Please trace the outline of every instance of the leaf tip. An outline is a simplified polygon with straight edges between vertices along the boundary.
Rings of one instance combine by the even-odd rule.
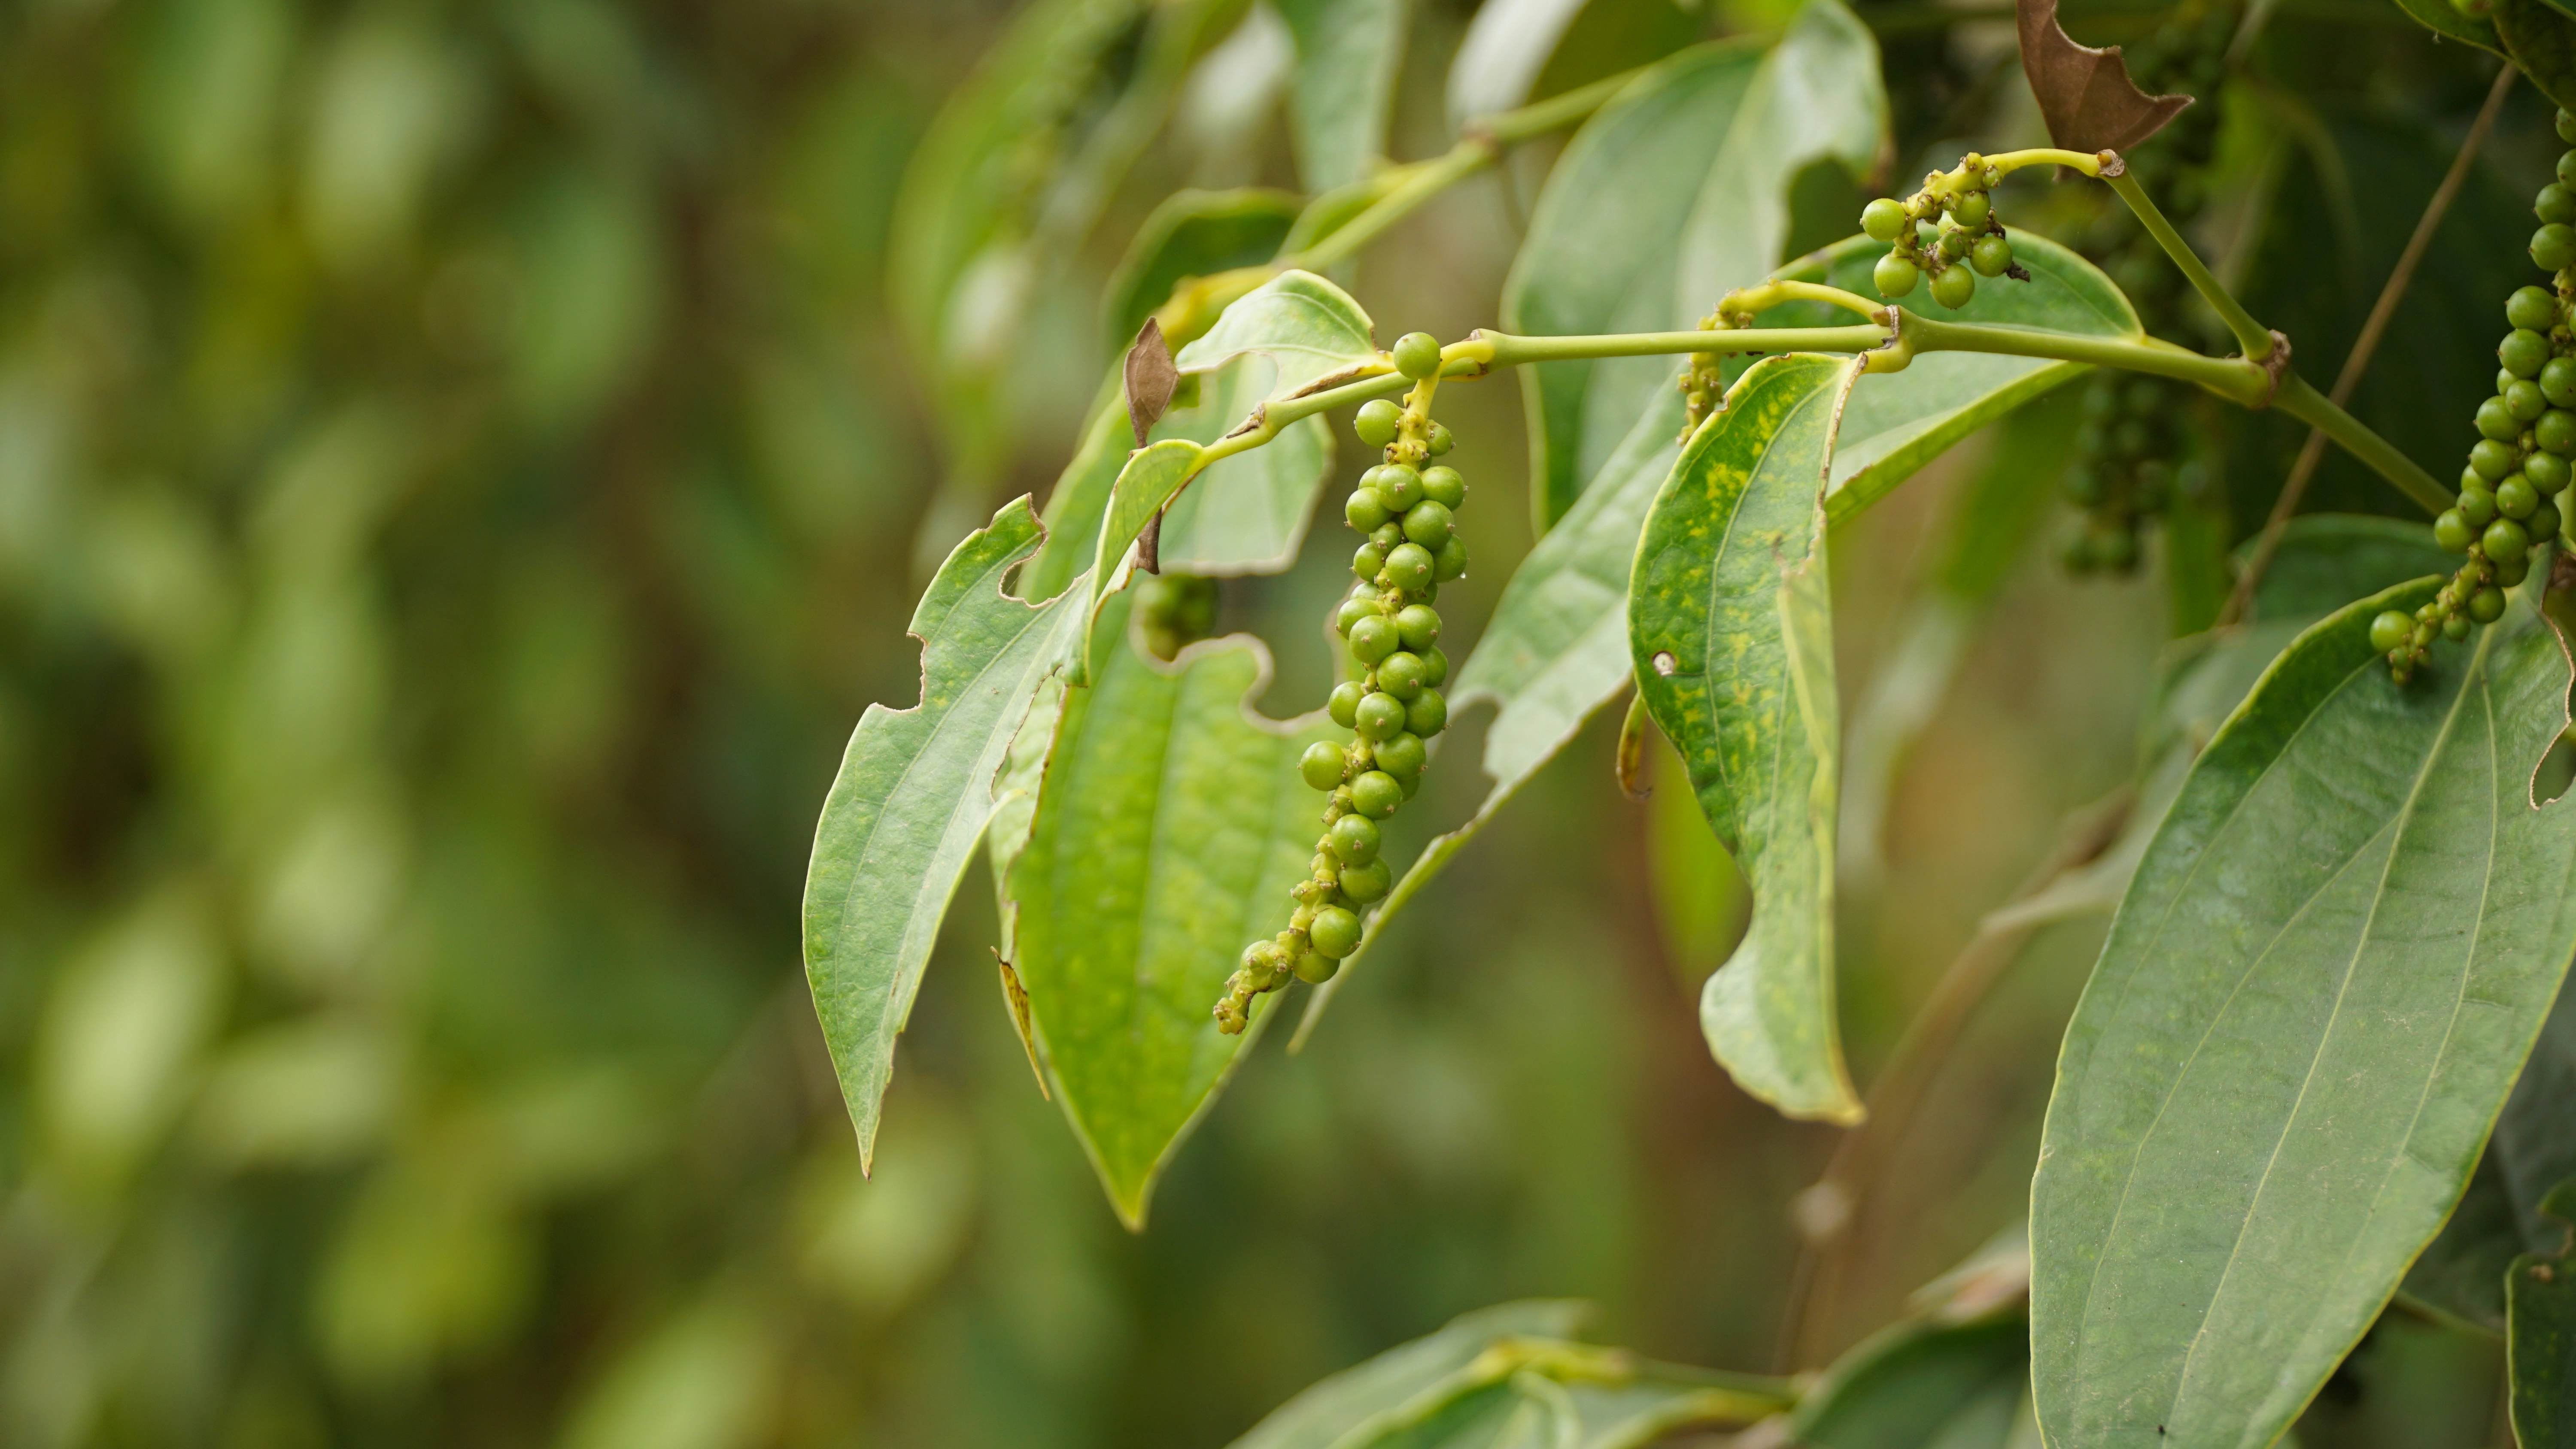
[[[2133,147],[2159,132],[2194,101],[2189,95],[2148,96],[2130,78],[2120,46],[2096,49],[2079,44],[2066,34],[2058,18],[2058,0],[2017,0],[2017,21],[2023,70],[2054,142],[2061,148],[2080,151],[2116,151]]]

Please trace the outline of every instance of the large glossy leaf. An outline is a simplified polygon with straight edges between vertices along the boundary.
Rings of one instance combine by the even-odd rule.
[[[1786,186],[1805,166],[1828,157],[1859,173],[1884,144],[1886,109],[1875,41],[1838,0],[1810,0],[1771,51],[1731,40],[1687,51],[1658,64],[1588,122],[1551,175],[1505,289],[1502,322],[1512,331],[1551,334],[1673,329],[1692,324],[1727,290],[1757,281],[1777,263],[1787,230]],[[1655,359],[1548,362],[1523,369],[1534,461],[1534,502],[1542,529],[1562,517],[1670,372]]]
[[[1538,542],[1509,583],[1451,692],[1453,711],[1484,700],[1497,706],[1482,762],[1493,786],[1474,817],[1426,847],[1369,922],[1370,941],[1596,712],[1624,688],[1633,673],[1626,640],[1626,590],[1641,522],[1678,453],[1684,406],[1668,375],[1568,516]],[[1966,435],[2084,371],[2072,365],[2027,359],[1936,355],[1895,374],[1863,377],[1848,402],[1833,459],[1835,485],[1826,502],[1829,520],[1851,517]],[[1982,288],[1965,314],[1982,321],[2111,336],[2136,335],[2137,321],[2114,285],[2081,258],[2044,238],[2022,233],[2015,242],[2034,280]],[[1857,236],[1782,269],[1781,275],[1866,290],[1868,269],[1882,249]],[[1317,993],[1297,1031],[1302,1043],[1351,974],[1355,959]],[[1758,319],[1766,325],[1808,325],[1820,319],[1803,304],[1773,309]]]
[[[871,1160],[882,1094],[891,1074],[895,1038],[904,1025],[948,902],[996,807],[994,783],[1030,704],[1069,652],[1066,627],[1080,618],[1055,605],[1029,606],[1002,593],[1003,578],[1033,552],[1041,530],[1025,498],[1013,502],[951,553],[916,610],[910,630],[923,643],[921,700],[909,709],[870,705],[854,732],[818,824],[803,904],[803,951],[809,984],[866,1165]]]
[[[2066,1037],[2034,1187],[2033,1373],[2041,1422],[2054,1444],[2263,1446],[2283,1431],[2379,1312],[2456,1201],[2576,948],[2576,810],[2532,805],[2532,771],[2566,722],[2567,656],[2524,599],[2465,645],[2442,645],[2416,686],[2394,686],[2366,638],[2376,612],[2418,605],[2435,587],[2426,579],[2346,607],[2301,635],[2202,753],[2139,868]]]
[[[1745,941],[1703,989],[1700,1020],[1712,1050],[1745,1090],[1794,1116],[1854,1122],[1862,1109],[1846,1075],[1833,1016],[1833,868],[1839,741],[1823,499],[1839,414],[1860,366],[1857,361],[1794,356],[1766,360],[1748,371],[1727,395],[1724,413],[1697,432],[1660,492],[1639,539],[1630,588],[1629,636],[1640,696],[1683,760],[1701,806],[1752,886],[1755,910]]]
[[[1068,692],[1027,840],[1008,879],[1017,967],[1044,1062],[1064,1109],[1123,1219],[1141,1228],[1156,1175],[1235,1065],[1252,1034],[1221,1035],[1209,1011],[1245,943],[1267,934],[1313,854],[1321,803],[1297,776],[1296,757],[1310,743],[1337,733],[1321,715],[1283,726],[1250,714],[1247,700],[1266,681],[1269,657],[1256,641],[1230,639],[1194,646],[1167,668],[1128,644],[1106,645],[1094,685]],[[1104,611],[1101,628],[1123,634],[1124,606]]]
[[[1292,37],[1297,57],[1290,94],[1291,127],[1301,176],[1308,190],[1319,192],[1360,180],[1383,152],[1410,12],[1409,0],[1272,0]]]
[[[2467,16],[2446,0],[2394,0],[2399,8],[2416,21],[2439,36],[2477,46],[2500,56],[2505,54],[2504,44],[2492,22]]]
[[[2576,19],[2548,0],[2498,0],[2491,11],[2494,30],[2503,42],[2506,54],[2543,93],[2563,107],[2576,105]]]

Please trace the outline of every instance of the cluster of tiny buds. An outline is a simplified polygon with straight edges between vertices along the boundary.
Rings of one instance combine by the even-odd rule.
[[[1445,729],[1447,658],[1437,646],[1442,620],[1433,606],[1439,584],[1464,575],[1468,554],[1453,525],[1467,488],[1457,469],[1431,462],[1451,450],[1451,434],[1427,415],[1441,360],[1436,339],[1412,332],[1390,349],[1397,370],[1416,383],[1404,407],[1380,398],[1361,406],[1354,427],[1363,443],[1382,450],[1383,462],[1364,473],[1345,504],[1345,519],[1366,538],[1351,560],[1356,582],[1335,613],[1334,630],[1345,641],[1351,675],[1330,694],[1327,714],[1354,737],[1348,745],[1320,741],[1308,747],[1298,765],[1304,782],[1328,797],[1309,875],[1290,891],[1296,905],[1284,930],[1247,948],[1214,1013],[1222,1033],[1243,1031],[1255,996],[1282,988],[1291,976],[1317,983],[1329,980],[1362,940],[1361,910],[1388,894],[1393,876],[1382,856],[1381,823],[1417,792],[1427,763],[1428,741]]]
[[[1882,296],[1891,300],[1910,295],[1920,278],[1928,275],[1930,295],[1942,306],[1953,310],[1966,306],[1975,294],[1977,276],[2029,279],[2015,264],[2012,247],[1992,204],[1991,191],[2001,174],[1973,152],[1953,172],[1927,174],[1924,187],[1903,203],[1884,196],[1869,202],[1861,216],[1861,228],[1874,240],[1890,244],[1892,250],[1876,264],[1872,281]]]
[[[2558,159],[2558,180],[2542,188],[2533,208],[2541,223],[2528,248],[2534,264],[2552,274],[2552,285],[2519,287],[2504,309],[2510,330],[2499,345],[2495,394],[2480,404],[2474,422],[2480,438],[2472,445],[2455,502],[2434,520],[2435,539],[2446,550],[2467,555],[2467,561],[2440,594],[2411,616],[2391,609],[2373,619],[2372,647],[2386,654],[2400,683],[2426,661],[2435,635],[2464,640],[2472,624],[2492,623],[2504,613],[2504,591],[2528,576],[2531,549],[2557,538],[2563,524],[2558,501],[2576,476],[2576,331],[2570,331],[2570,303],[2576,296],[2576,149],[2571,148]],[[2576,115],[2561,109],[2555,121],[2560,139],[2576,146]]]

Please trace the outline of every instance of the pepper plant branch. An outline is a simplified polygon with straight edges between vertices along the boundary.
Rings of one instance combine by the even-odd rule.
[[[2121,197],[2204,300],[2215,310],[2236,338],[2246,358],[2259,362],[2269,358],[2275,344],[2272,332],[2258,323],[2217,279],[2159,209],[2124,164],[2104,164],[2098,173]]]

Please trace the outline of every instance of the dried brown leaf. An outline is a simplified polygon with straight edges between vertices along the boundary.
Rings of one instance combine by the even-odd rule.
[[[2098,50],[2075,43],[2058,22],[2058,0],[2018,0],[2017,15],[2023,68],[2055,144],[2064,149],[2089,152],[2126,150],[2150,138],[2193,102],[2184,95],[2148,96],[2129,78],[2119,46]]]
[[[1169,407],[1180,377],[1157,319],[1149,317],[1124,358],[1123,377],[1126,403],[1137,447],[1145,446],[1151,428]]]

